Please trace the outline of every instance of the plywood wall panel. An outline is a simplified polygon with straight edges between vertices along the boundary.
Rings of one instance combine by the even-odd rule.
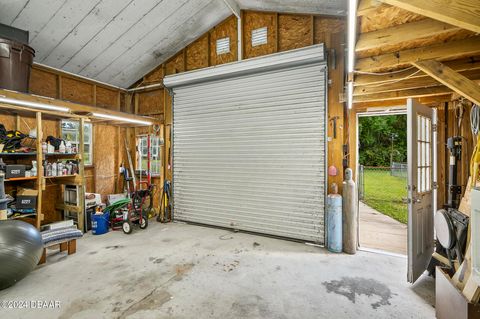
[[[205,33],[205,35],[198,39],[186,48],[186,61],[187,71],[208,67],[209,65],[209,58],[208,54],[209,50],[209,35]]]
[[[57,184],[52,184],[47,181],[45,189],[42,193],[42,214],[44,215],[44,219],[41,224],[46,224],[61,220],[62,220],[62,212],[55,209],[56,203],[62,202],[61,193],[62,195],[61,185]]]
[[[55,74],[38,69],[32,68],[31,70],[29,86],[30,86],[30,93],[53,98],[58,98],[58,76]]]
[[[236,61],[238,58],[238,42],[237,20],[235,16],[231,16],[225,20],[210,31],[210,61],[211,65],[218,65],[222,64]],[[219,39],[226,38],[226,37],[230,38],[230,52],[217,55],[216,52],[216,41]]]
[[[313,34],[312,25],[312,20],[311,16],[303,15],[279,14],[278,17],[278,51],[284,51],[299,48],[305,47],[313,44],[312,41]]]
[[[85,178],[86,192],[94,193],[95,191],[95,184],[94,167],[92,166],[88,166],[90,167],[85,167],[84,172]]]
[[[160,65],[160,66],[156,68],[151,72],[145,76],[143,83],[143,85],[160,82],[162,81],[164,76],[165,76],[164,71],[163,65]]]
[[[118,167],[116,167],[114,158],[117,156],[118,147],[117,139],[118,141],[118,132],[116,127],[107,125],[95,124],[94,129],[95,138],[94,145],[95,177],[94,179],[96,192],[102,194],[104,197],[109,194],[115,193],[115,182],[118,175]]]
[[[275,53],[277,46],[276,42],[277,40],[277,15],[274,13],[269,13],[248,11],[244,13],[244,27],[243,25],[244,33],[244,51],[245,55],[244,58],[250,58]],[[267,43],[253,47],[251,41],[252,37],[252,31],[263,27],[267,27]]]
[[[184,55],[183,51],[181,51],[166,63],[166,75],[168,75],[180,73],[185,71]]]
[[[78,103],[82,104],[93,105],[94,101],[93,92],[93,85],[88,83],[79,81],[74,79],[65,77],[66,78],[62,78],[62,91],[61,93],[62,99],[69,101]]]
[[[328,34],[335,33],[341,33],[345,31],[346,24],[345,19],[332,17],[314,17],[314,43],[317,44],[321,43],[325,43],[326,38]]]
[[[96,106],[112,110],[119,110],[118,99],[118,91],[116,91],[99,86],[97,86],[96,89]]]
[[[145,92],[139,93],[139,101],[138,114],[148,115],[159,114],[163,114],[164,90],[160,89],[161,90],[156,90]]]

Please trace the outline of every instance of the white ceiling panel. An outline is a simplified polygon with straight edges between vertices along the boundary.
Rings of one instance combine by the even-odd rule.
[[[0,3],[0,23],[11,25],[11,24],[20,13],[28,2],[30,1],[27,0],[1,0]]]
[[[115,69],[116,73],[105,75],[109,77],[112,76],[110,82],[119,84],[124,82],[133,75],[137,80],[167,59],[172,56],[199,37],[204,34],[205,30],[209,30],[215,26],[218,22],[226,18],[231,14],[230,10],[218,1],[206,1],[206,5],[196,8],[198,11],[181,12],[180,10],[171,16],[172,23],[167,23],[168,27],[157,31],[156,38],[153,42],[151,37],[146,37],[139,46],[115,62],[111,69]],[[174,23],[179,19],[178,15],[183,16],[191,16],[183,23]],[[127,68],[122,67],[128,62],[134,60]]]
[[[314,14],[335,15],[346,15],[347,11],[347,0],[260,0],[236,0],[242,9],[247,9],[265,11]]]
[[[63,0],[45,0],[43,1],[27,1],[21,11],[23,13],[17,15],[9,24],[17,28],[28,30],[30,33],[30,42],[38,36],[38,35],[48,23],[67,2]],[[4,16],[1,12],[0,16]]]
[[[70,72],[123,87],[128,87],[156,66],[160,64],[231,14],[230,10],[223,0],[0,0],[0,22],[11,26],[30,31],[30,44],[36,51],[35,61],[44,64]],[[345,15],[347,0],[229,0],[237,2],[242,9],[336,15]]]

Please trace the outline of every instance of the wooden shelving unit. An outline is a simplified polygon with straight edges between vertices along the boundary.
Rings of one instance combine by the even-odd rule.
[[[35,189],[38,192],[36,210],[36,214],[27,214],[11,217],[11,219],[18,219],[30,222],[34,219],[33,224],[39,229],[44,219],[42,207],[42,196],[46,186],[46,182],[59,184],[78,185],[80,192],[78,195],[79,201],[76,206],[68,205],[63,205],[63,202],[55,205],[55,209],[64,210],[68,210],[76,213],[78,218],[78,228],[84,230],[84,214],[83,210],[85,198],[85,188],[84,165],[83,159],[84,149],[83,141],[85,117],[68,114],[45,112],[34,110],[27,110],[22,107],[11,106],[8,113],[17,115],[17,125],[16,129],[18,130],[21,117],[35,117],[36,121],[36,134],[37,138],[35,143],[36,151],[32,152],[18,153],[0,153],[0,157],[6,162],[21,160],[36,160],[37,168],[37,176],[6,179],[6,185],[22,185],[33,182],[34,186],[29,188]],[[79,152],[70,154],[64,153],[43,153],[41,147],[43,139],[42,121],[44,117],[50,119],[58,119],[56,120],[69,119],[79,121]],[[60,160],[74,160],[78,161],[78,174],[73,175],[51,176],[44,176],[44,172],[43,161],[49,158]]]

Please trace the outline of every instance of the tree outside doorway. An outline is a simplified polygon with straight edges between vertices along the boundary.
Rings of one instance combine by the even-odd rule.
[[[359,195],[361,201],[383,214],[389,216],[406,225],[408,212],[405,200],[407,196],[407,126],[406,115],[390,115],[388,116],[370,116],[359,117]]]

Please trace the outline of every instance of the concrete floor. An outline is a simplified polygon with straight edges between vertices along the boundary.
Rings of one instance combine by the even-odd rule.
[[[403,255],[407,255],[407,225],[403,224],[392,218],[381,213],[362,202],[359,202],[359,244],[361,247],[370,248]]]
[[[223,318],[434,318],[434,281],[424,276],[413,286],[406,282],[406,258],[361,252],[354,256],[328,253],[325,249],[294,242],[218,229],[182,224],[160,224],[153,221],[146,231],[136,230],[131,235],[115,232],[99,236],[87,235],[78,242],[77,253],[67,257],[63,254],[50,255],[46,264],[39,267],[23,280],[14,286],[0,292],[0,300],[23,300],[60,301],[60,307],[56,309],[24,309],[20,310],[0,309],[0,318]]]

